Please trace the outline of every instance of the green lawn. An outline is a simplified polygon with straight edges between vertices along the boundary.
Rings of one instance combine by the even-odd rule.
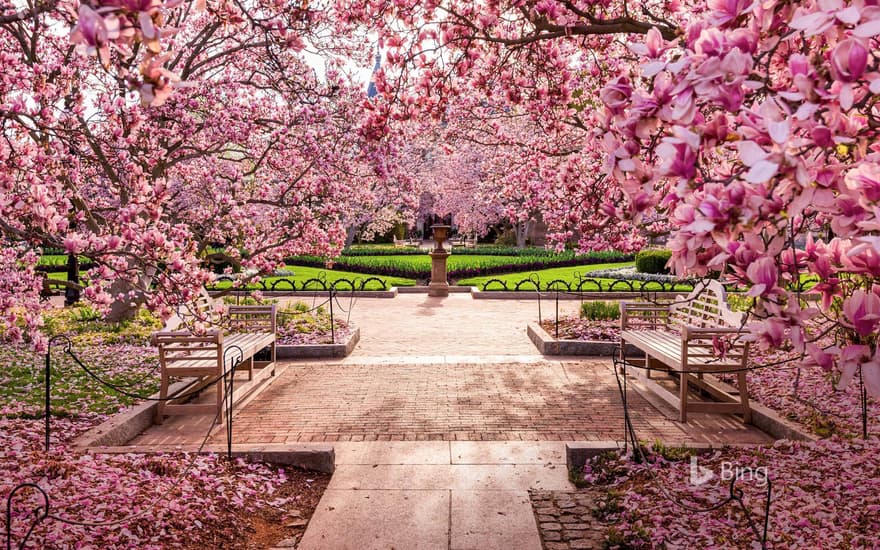
[[[537,276],[539,282],[542,289],[546,289],[551,282],[558,280],[566,281],[573,290],[578,286],[579,276],[588,276],[588,272],[634,266],[633,262],[625,262],[556,268],[534,271],[492,276],[474,277],[458,281],[458,286],[475,286],[483,290],[483,285],[492,280],[499,280],[505,282],[509,290],[513,290],[518,282]],[[627,291],[630,287],[614,279],[598,279],[602,291],[612,290]],[[644,290],[660,290],[659,284],[646,283]],[[523,283],[520,290],[536,290],[533,283]],[[487,290],[505,290],[498,282],[491,284]],[[691,287],[687,285],[676,285],[675,291],[690,291]],[[584,291],[600,290],[594,285],[583,286]],[[635,281],[634,285],[637,290],[641,289],[641,281]],[[559,285],[559,289],[563,290],[565,286]]]
[[[416,280],[398,277],[366,275],[347,271],[341,271],[299,266],[287,266],[287,271],[293,271],[294,276],[266,277],[264,281],[267,288],[271,289],[271,285],[277,281],[275,290],[290,290],[290,286],[285,280],[292,281],[296,284],[297,290],[301,289],[301,285],[312,279],[324,279],[328,286],[332,283],[341,279],[346,279],[355,283],[359,290],[360,282],[370,278],[385,280],[386,288],[406,286],[415,286]],[[370,280],[366,285],[365,290],[381,290],[381,284],[374,280]],[[232,284],[227,281],[220,281],[212,288],[221,289],[229,288]],[[320,283],[313,281],[306,288],[318,290],[323,287]],[[337,283],[338,290],[347,290],[351,288],[345,282]],[[249,290],[262,288],[258,283],[248,286]]]

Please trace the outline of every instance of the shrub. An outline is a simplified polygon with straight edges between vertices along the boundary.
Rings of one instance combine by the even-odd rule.
[[[619,319],[620,315],[619,305],[615,302],[593,301],[588,301],[581,304],[580,317],[594,321],[605,320],[614,320]]]
[[[516,246],[516,236],[515,232],[511,229],[505,229],[503,233],[497,237],[494,243],[495,245],[504,246]]]
[[[641,251],[636,255],[635,260],[636,270],[641,273],[662,274],[668,274],[669,270],[665,267],[671,256],[671,251],[663,249],[647,249]]]

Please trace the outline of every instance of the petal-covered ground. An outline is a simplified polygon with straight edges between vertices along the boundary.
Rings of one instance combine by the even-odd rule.
[[[558,339],[563,340],[601,341],[618,342],[620,333],[620,322],[615,320],[592,320],[573,317],[565,317],[558,320]],[[541,321],[541,326],[549,335],[556,337],[557,323],[554,319]]]
[[[37,483],[49,496],[51,517],[39,523],[31,537],[33,548],[247,548],[247,538],[254,533],[254,516],[273,519],[281,527],[309,513],[317,502],[302,502],[289,486],[313,486],[319,495],[328,481],[327,476],[317,474],[305,479],[293,470],[239,460],[229,463],[222,456],[186,454],[145,455],[140,454],[94,455],[72,452],[67,445],[70,436],[81,433],[101,418],[53,418],[54,433],[62,436],[59,442],[55,437],[49,453],[43,451],[43,421],[0,417],[0,495],[6,496],[20,483]],[[28,516],[35,507],[43,505],[42,498],[33,490],[27,489],[16,494],[12,508],[15,545],[19,544],[29,525]],[[78,522],[117,524],[102,526],[84,526],[72,524],[56,518]],[[5,515],[0,520],[0,532],[6,530]]]
[[[249,548],[264,547],[301,534],[329,479],[328,475],[239,460],[229,462],[223,456],[174,453],[158,455],[129,454],[93,455],[72,451],[70,444],[76,437],[137,400],[104,386],[83,370],[61,344],[52,347],[51,446],[49,453],[44,452],[44,356],[9,346],[0,346],[0,503],[0,533],[6,533],[6,500],[18,484],[34,483],[48,493],[50,517],[38,523],[26,548]],[[144,345],[144,334],[127,325],[115,335],[104,327],[86,331],[64,330],[73,336],[73,349],[78,359],[97,376],[134,395],[151,395],[158,386],[158,363],[154,348]],[[34,508],[45,505],[35,489],[22,489],[13,498],[12,548],[19,547],[30,525]],[[76,523],[104,524],[95,526]]]
[[[866,441],[834,438],[813,443],[777,442],[774,446],[750,449],[728,449],[690,459],[668,461],[654,454],[652,464],[637,464],[627,458],[598,460],[585,468],[585,478],[606,489],[609,511],[605,519],[616,525],[606,533],[611,547],[648,548],[759,548],[758,539],[741,507],[736,501],[712,511],[693,511],[715,507],[730,497],[730,479],[737,474],[741,477],[734,487],[743,491],[745,506],[759,535],[763,533],[764,509],[768,478],[772,484],[768,544],[769,548],[877,548],[880,525],[880,442],[877,438]]]

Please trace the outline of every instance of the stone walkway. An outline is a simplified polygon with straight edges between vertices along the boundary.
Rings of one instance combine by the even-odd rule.
[[[564,445],[560,443],[486,442],[393,442],[389,443],[341,443],[336,445],[337,469],[298,547],[302,550],[474,549],[540,550],[542,546],[529,494],[530,490],[563,491],[571,489],[566,473]]]
[[[567,479],[563,441],[614,441],[623,439],[623,409],[610,359],[543,358],[526,336],[526,325],[538,317],[536,301],[477,300],[464,293],[443,299],[411,294],[389,299],[359,299],[350,316],[361,330],[361,340],[351,356],[338,360],[285,362],[272,384],[237,411],[233,423],[236,444],[334,442],[337,469],[298,548],[307,549],[541,549],[542,544],[529,493],[550,496],[573,490]],[[629,391],[629,405],[638,437],[673,445],[683,443],[770,443],[769,436],[729,415],[690,414],[688,424],[678,423],[676,413],[658,400]],[[211,421],[205,417],[174,417],[136,437],[130,444],[167,448],[200,443]],[[559,302],[562,314],[577,312],[578,301]],[[225,443],[225,430],[216,429],[210,442]],[[551,317],[555,303],[542,303],[543,317]],[[595,530],[587,526],[583,541],[596,537]],[[558,532],[552,524],[544,532]]]

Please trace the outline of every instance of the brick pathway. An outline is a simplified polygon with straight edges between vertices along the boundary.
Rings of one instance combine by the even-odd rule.
[[[234,421],[236,443],[283,443],[316,441],[517,440],[622,440],[622,410],[609,360],[592,360],[576,362],[556,362],[465,364],[290,364],[274,383],[238,413]],[[673,421],[633,391],[628,399],[638,435],[648,441],[733,443],[768,441],[767,436],[729,416],[694,414],[689,425]],[[205,418],[178,417],[152,428],[135,440],[135,444],[193,444],[207,426]],[[214,442],[223,442],[226,433],[215,434]]]
[[[289,363],[276,380],[250,403],[240,409],[233,423],[236,443],[272,443],[358,441],[493,440],[497,441],[540,440],[621,440],[623,410],[609,359],[551,361],[539,356],[524,332],[527,323],[538,316],[535,301],[474,300],[468,295],[453,295],[443,300],[422,295],[401,295],[394,299],[362,299],[356,304],[352,318],[362,330],[362,339],[354,353],[343,360]],[[638,436],[648,441],[726,443],[769,442],[768,436],[728,415],[692,414],[688,424],[677,423],[671,410],[660,410],[631,390],[630,406]],[[148,430],[131,443],[145,445],[193,444],[200,441],[209,425],[208,417],[176,417]],[[577,301],[560,303],[562,311],[576,312]],[[219,429],[212,439],[215,443],[225,441],[225,432]],[[543,303],[545,317],[553,308],[553,304]]]

